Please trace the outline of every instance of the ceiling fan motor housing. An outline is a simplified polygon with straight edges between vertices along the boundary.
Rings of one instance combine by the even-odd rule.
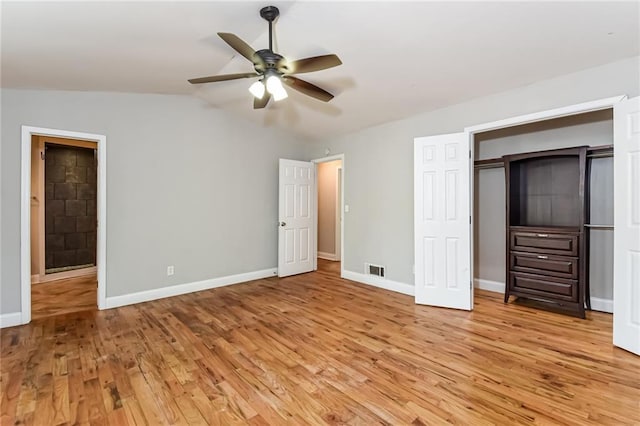
[[[254,55],[261,60],[254,60],[254,67],[257,73],[264,73],[268,69],[272,69],[276,70],[280,74],[285,74],[288,70],[284,57],[274,52],[269,49],[258,50]]]

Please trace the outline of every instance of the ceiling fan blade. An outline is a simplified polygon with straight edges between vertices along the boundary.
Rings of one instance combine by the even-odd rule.
[[[265,93],[262,98],[263,99],[259,99],[254,97],[254,103],[253,105],[254,109],[260,109],[265,108],[271,98],[271,94],[267,92],[265,92]]]
[[[235,50],[247,59],[253,63],[255,55],[255,50],[245,42],[237,36],[235,34],[219,32],[218,35],[220,37],[229,45]]]
[[[200,78],[189,79],[188,82],[192,84],[197,84],[215,82],[231,80],[244,78],[257,77],[260,75],[254,72],[250,73],[241,73],[220,75]]]
[[[321,88],[310,83],[292,76],[285,76],[281,79],[286,85],[304,94],[325,102],[330,101],[334,96],[330,93]]]
[[[326,69],[341,65],[342,63],[338,56],[333,54],[319,56],[306,58],[290,62],[284,66],[282,71],[287,74],[307,73]]]

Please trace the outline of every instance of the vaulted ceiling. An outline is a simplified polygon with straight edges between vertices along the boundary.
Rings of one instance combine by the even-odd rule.
[[[194,95],[214,108],[223,109],[265,126],[278,126],[305,137],[319,139],[338,135],[553,77],[640,54],[639,2],[277,2],[6,2],[2,2],[1,87],[93,91],[107,91]],[[267,23],[259,15],[260,7],[274,3],[282,12],[275,26],[275,50],[291,60],[334,52],[343,60],[343,66],[299,76],[334,93],[337,97],[326,104],[289,90],[289,99],[269,105],[265,110],[253,110],[248,79],[191,86],[186,79],[217,74],[252,71],[252,65],[217,37],[216,32],[233,32],[257,50],[268,46]]]

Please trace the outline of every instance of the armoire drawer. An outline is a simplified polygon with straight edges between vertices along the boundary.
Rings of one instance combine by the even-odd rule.
[[[578,300],[578,281],[540,275],[511,272],[509,284],[511,291],[529,294],[542,297],[548,296],[557,299],[575,302]]]
[[[569,279],[578,279],[579,267],[578,258],[572,257],[542,254],[537,253],[515,252],[513,250],[510,254],[510,271],[545,275]]]
[[[510,236],[510,249],[514,251],[529,252],[536,252],[577,257],[579,251],[578,242],[579,238],[578,234],[572,233],[558,233],[538,232],[516,231],[511,231]]]

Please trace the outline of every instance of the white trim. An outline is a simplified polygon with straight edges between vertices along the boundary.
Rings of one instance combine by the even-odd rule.
[[[605,299],[601,298],[591,297],[591,306],[592,310],[597,311],[608,313],[613,313],[613,299]]]
[[[342,278],[361,283],[370,285],[392,291],[411,296],[414,296],[414,285],[393,281],[375,276],[355,272],[342,269]]]
[[[466,136],[468,138],[469,154],[469,201],[468,199],[469,207],[469,261],[471,285],[475,286],[475,280],[474,276],[475,272],[475,263],[474,254],[476,217],[475,214],[475,182],[474,184],[475,172],[474,162],[475,156],[475,139],[473,133],[465,130]],[[470,297],[470,302],[471,310],[473,310],[475,305],[475,292],[472,287]]]
[[[341,189],[342,173],[342,162],[340,166],[336,168],[336,184],[335,211],[334,242],[335,260],[337,261],[341,259],[341,236],[342,210],[341,197],[342,193]]]
[[[311,160],[312,163],[316,163],[316,164],[320,163],[329,162],[337,160],[344,160],[344,154],[337,154],[329,156]]]
[[[47,274],[37,275],[32,275],[31,281],[33,286],[33,284],[45,283],[49,282],[63,279],[80,277],[95,274],[97,273],[97,266],[92,266],[79,269],[75,269],[61,272]]]
[[[31,319],[31,284],[30,280],[31,276],[30,259],[30,206],[31,176],[31,133],[30,128],[22,125],[21,146],[21,244],[20,248],[21,276],[21,324],[29,323]]]
[[[107,297],[105,305],[107,309],[166,298],[224,286],[270,277],[277,276],[277,267],[267,269],[216,278],[155,289],[118,296]]]
[[[335,254],[317,251],[317,256],[318,258],[332,261],[336,261],[339,260]]]
[[[1,314],[0,317],[0,328],[12,327],[22,324],[22,316],[21,312],[13,312],[15,313]]]
[[[501,282],[494,281],[482,279],[474,278],[474,287],[483,290],[504,294],[505,290],[505,283]]]
[[[344,241],[345,229],[344,211],[345,201],[345,194],[344,190],[345,186],[345,173],[346,169],[345,158],[345,154],[337,154],[335,155],[329,156],[322,158],[311,160],[311,162],[316,164],[316,173],[318,163],[328,162],[337,160],[341,160],[342,175],[341,188],[341,194],[340,207],[342,218],[340,222],[340,231],[341,235],[340,242],[340,256],[339,260],[341,261],[341,277],[344,278],[346,273],[344,265],[345,251]],[[317,178],[315,182],[314,194],[316,203],[315,212],[315,225],[314,223],[316,238],[316,243],[317,245]],[[314,258],[314,262],[317,262],[318,253],[316,245],[316,251]],[[314,264],[314,270],[317,269],[317,264]]]
[[[617,103],[627,98],[626,94],[613,97],[591,101],[563,107],[509,118],[487,123],[466,127],[464,130],[471,133],[475,133],[499,129],[541,121],[567,116],[574,115],[611,108]]]
[[[48,136],[93,141],[98,144],[98,170],[97,185],[98,189],[97,212],[98,227],[97,240],[98,295],[98,309],[105,309],[106,289],[106,184],[106,136],[104,135],[29,126],[23,125],[21,129],[21,244],[20,252],[21,274],[21,324],[29,323],[31,319],[31,305],[30,228],[31,155],[31,139],[32,135]]]

